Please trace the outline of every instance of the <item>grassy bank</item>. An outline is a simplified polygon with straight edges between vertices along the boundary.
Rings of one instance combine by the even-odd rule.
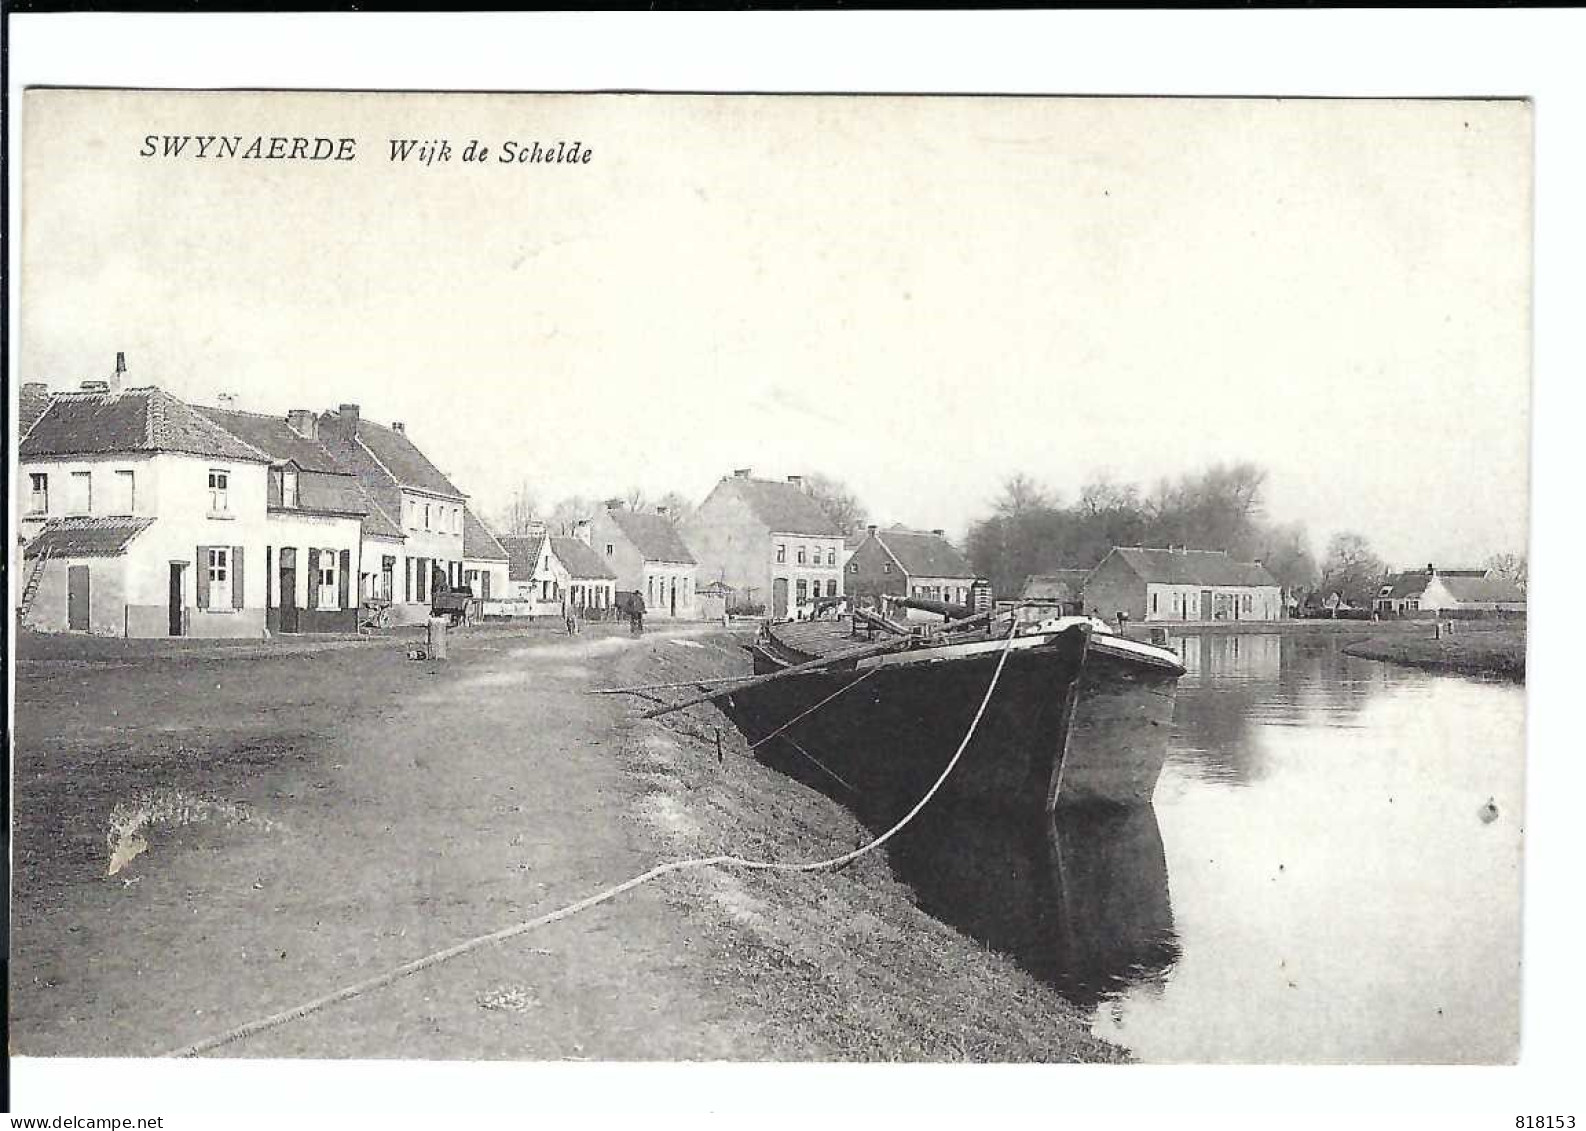
[[[1092,1037],[1080,1011],[1010,962],[922,912],[878,851],[837,872],[798,874],[713,869],[683,874],[668,883],[668,900],[706,930],[711,967],[742,1010],[764,1018],[784,1042],[780,1055],[802,1059],[1032,1062],[1053,1061],[1112,1062],[1126,1059],[1121,1049]],[[638,721],[639,703],[621,728],[623,757],[631,775],[648,784],[637,815],[662,837],[674,858],[729,853],[757,859],[797,862],[826,859],[865,844],[875,835],[836,802],[760,764],[731,725],[712,707],[701,707],[653,721]],[[697,640],[666,642],[622,658],[616,672],[627,683],[708,678],[746,669],[737,640],[725,634]]]
[[[1453,632],[1436,639],[1431,625],[1424,622],[1411,622],[1417,632],[1378,635],[1346,645],[1343,650],[1350,655],[1433,670],[1465,674],[1490,675],[1524,681],[1526,668],[1526,633],[1522,627],[1476,624],[1458,621]]]

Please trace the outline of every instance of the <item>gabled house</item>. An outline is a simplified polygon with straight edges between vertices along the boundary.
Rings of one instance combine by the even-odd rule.
[[[576,608],[586,612],[604,610],[614,606],[617,581],[616,574],[583,538],[570,536],[551,536],[552,559],[560,566],[566,577],[565,583],[570,602]]]
[[[1420,613],[1523,613],[1526,609],[1526,596],[1515,583],[1484,569],[1439,569],[1429,563],[1425,570],[1400,572],[1386,579],[1373,602],[1373,608],[1378,614],[1408,616]]]
[[[860,598],[877,598],[883,595],[920,598],[964,606],[969,606],[976,573],[961,553],[946,540],[943,529],[925,532],[899,527],[883,530],[870,525],[867,537],[853,552],[847,566],[846,592]]]
[[[614,576],[616,593],[638,593],[643,597],[647,613],[656,618],[695,619],[698,615],[695,590],[697,570],[696,558],[668,515],[642,513],[628,510],[621,499],[613,499],[594,517],[589,526],[589,544]]]
[[[356,476],[329,453],[316,439],[312,413],[296,412],[284,417],[235,410],[229,407],[197,407],[197,411],[224,430],[270,456],[263,569],[267,629],[282,633],[357,632],[359,601],[364,592],[363,528],[376,509]]]
[[[553,562],[549,533],[542,528],[530,533],[501,536],[499,540],[509,555],[509,577],[507,590],[501,595],[508,604],[494,611],[508,615],[531,616],[557,614],[561,607],[561,578]]]
[[[266,511],[272,456],[231,434],[177,398],[156,387],[120,388],[125,372],[120,357],[115,377],[76,392],[54,394],[18,446],[18,483],[25,573],[39,569],[39,584],[24,623],[41,631],[70,631],[132,637],[262,637],[266,627],[266,551],[271,535]]]
[[[487,601],[500,597],[508,592],[510,556],[497,538],[469,507],[464,507],[464,583],[477,599]]]
[[[510,556],[510,578],[506,592],[506,603],[488,611],[496,614],[538,616],[560,615],[568,604],[587,613],[614,607],[617,576],[589,545],[577,537],[551,535],[542,529],[532,533],[514,536],[503,536],[500,540]]]
[[[698,562],[700,580],[708,584],[719,582],[731,587],[741,605],[763,606],[772,617],[783,618],[817,596],[837,596],[844,593],[845,532],[804,488],[800,475],[781,481],[753,478],[750,469],[740,469],[719,481],[699,507],[682,523],[682,537]]]
[[[435,581],[441,578],[452,587],[461,587],[465,579],[465,509],[467,498],[411,441],[402,422],[386,427],[362,418],[358,404],[341,404],[337,411],[322,413],[317,420],[317,438],[332,455],[356,475],[380,514],[365,532],[365,559],[370,560],[389,554],[389,541],[378,532],[396,528],[402,540],[392,560],[392,607],[394,623],[416,623],[427,619]]]
[[[1185,547],[1152,548],[1114,547],[1085,580],[1082,596],[1086,611],[1109,621],[1122,612],[1132,621],[1188,621],[1277,620],[1283,616],[1282,590],[1278,583],[1259,562],[1241,562],[1222,551],[1192,550]]]

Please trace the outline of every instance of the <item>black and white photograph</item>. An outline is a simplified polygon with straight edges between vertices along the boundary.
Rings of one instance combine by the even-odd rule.
[[[588,90],[171,89],[36,84],[12,108],[20,199],[10,401],[12,689],[9,1053],[38,1061],[453,1062],[523,1065],[1107,1065],[1117,1088],[1151,1065],[1516,1066],[1524,1051],[1536,104],[1524,96],[1345,97]]]

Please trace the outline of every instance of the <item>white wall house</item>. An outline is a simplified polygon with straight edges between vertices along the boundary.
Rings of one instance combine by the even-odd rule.
[[[466,582],[465,513],[467,498],[417,447],[400,421],[387,427],[362,418],[358,404],[341,404],[337,411],[322,413],[317,420],[317,439],[340,464],[355,475],[374,506],[364,525],[365,596],[385,589],[386,565],[390,565],[390,600],[395,623],[419,623],[428,617],[435,581],[442,578],[449,586],[461,588]]]
[[[464,507],[464,583],[477,599],[488,600],[499,598],[507,592],[509,577],[509,555],[496,537],[470,508]]]
[[[106,388],[55,395],[19,445],[18,485],[26,571],[45,561],[37,591],[24,623],[32,629],[123,636],[258,637],[265,632],[268,456],[213,424],[184,403],[155,387],[128,389]]]
[[[589,544],[613,575],[617,594],[636,592],[643,598],[647,615],[667,619],[695,619],[699,616],[696,592],[697,566],[693,555],[668,515],[638,513],[624,508],[621,500],[608,500],[605,508],[594,517],[588,528]]]

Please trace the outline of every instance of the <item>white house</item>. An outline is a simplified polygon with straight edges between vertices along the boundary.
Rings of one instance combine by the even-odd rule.
[[[283,417],[219,408],[199,407],[203,416],[271,458],[267,497],[266,543],[262,563],[266,580],[266,625],[272,633],[356,632],[363,571],[363,523],[376,510],[358,479],[318,442],[312,414],[302,410]]]
[[[172,395],[152,386],[120,390],[116,378],[77,392],[55,394],[19,444],[18,486],[26,571],[39,570],[39,585],[24,623],[33,629],[124,636],[260,637],[265,632],[268,473],[272,457],[226,431]]]
[[[1086,578],[1082,591],[1083,608],[1109,620],[1121,612],[1133,621],[1266,621],[1282,619],[1284,608],[1281,587],[1260,562],[1241,562],[1222,551],[1198,550],[1177,546],[1162,548],[1114,547]]]
[[[588,542],[614,576],[616,593],[636,593],[642,596],[649,616],[671,619],[694,619],[698,616],[695,557],[668,515],[640,513],[626,509],[621,500],[612,499],[590,522]]]
[[[391,606],[395,623],[418,623],[428,618],[433,585],[438,576],[456,588],[465,584],[465,510],[467,498],[411,441],[402,422],[393,423],[389,428],[362,418],[358,404],[341,404],[337,411],[318,416],[317,438],[338,462],[354,473],[375,506],[364,531],[363,558],[367,561],[383,560],[375,585],[383,589],[386,567],[384,559],[389,557]],[[392,529],[401,539],[399,544],[391,537]]]
[[[1411,616],[1420,613],[1523,613],[1526,609],[1526,594],[1513,582],[1485,569],[1438,569],[1429,563],[1425,571],[1408,571],[1396,574],[1385,581],[1374,600],[1373,609],[1380,614]]]
[[[506,550],[488,528],[468,506],[464,507],[464,583],[472,592],[475,597],[485,601],[500,597],[508,592],[510,559]]]

